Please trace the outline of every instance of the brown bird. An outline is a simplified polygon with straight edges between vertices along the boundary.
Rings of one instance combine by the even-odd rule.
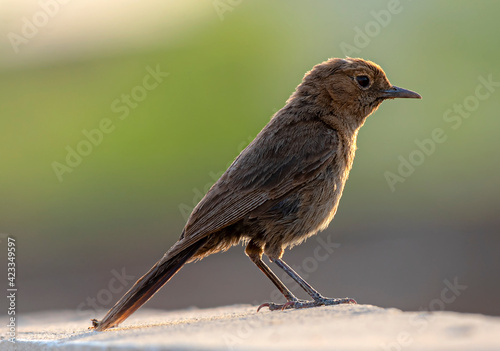
[[[304,77],[282,109],[277,112],[259,134],[240,154],[194,209],[179,239],[165,254],[108,312],[102,321],[92,320],[94,328],[99,331],[118,325],[150,299],[184,264],[230,248],[243,240],[247,245],[245,253],[285,296],[287,303],[281,305],[273,303],[262,304],[271,310],[351,303],[356,302],[349,298],[325,298],[306,282],[282,260],[284,249],[295,246],[328,226],[335,214],[355,155],[357,134],[366,119],[385,99],[402,98],[421,98],[420,94],[391,85],[381,67],[372,62],[357,58],[334,58],[315,66]],[[312,301],[298,300],[261,259],[263,254],[287,273],[311,296]]]

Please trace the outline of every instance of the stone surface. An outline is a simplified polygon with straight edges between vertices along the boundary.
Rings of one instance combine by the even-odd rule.
[[[256,314],[256,306],[238,305],[207,309],[192,309],[176,311],[140,310],[119,327],[103,332],[88,330],[90,320],[74,311],[58,311],[28,314],[20,317],[16,343],[8,342],[4,333],[0,345],[0,350],[109,350],[327,350],[500,350],[500,318],[474,314],[465,314],[450,312],[405,312],[395,309],[386,309],[368,305],[345,305],[272,312],[263,310]],[[102,318],[104,310],[96,315]],[[0,324],[7,324],[3,317]]]

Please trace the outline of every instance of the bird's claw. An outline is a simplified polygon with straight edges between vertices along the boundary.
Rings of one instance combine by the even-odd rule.
[[[259,312],[261,308],[268,307],[270,311],[280,310],[284,310],[290,308],[292,308],[292,306],[294,303],[293,301],[289,301],[283,304],[267,303],[262,304],[258,307],[257,312]]]
[[[268,307],[270,311],[280,310],[284,310],[290,308],[292,308],[292,306],[294,303],[293,301],[289,301],[283,304],[267,303],[262,304],[258,307],[257,312],[259,312],[261,308],[266,307]]]
[[[267,303],[262,304],[258,307],[257,311],[258,313],[262,307],[268,307],[270,311],[292,309],[307,308],[321,306],[325,306],[343,304],[358,304],[355,300],[351,298],[323,298],[321,297],[314,301],[296,300],[287,301],[287,302],[283,304]]]
[[[323,305],[327,306],[329,305],[348,304],[357,304],[356,300],[347,297],[345,298],[321,298],[317,301],[315,301],[321,304],[319,305]]]
[[[258,307],[257,312],[259,312],[261,308],[265,307],[269,307],[270,311],[271,310],[270,303],[265,303],[263,304],[262,304]]]

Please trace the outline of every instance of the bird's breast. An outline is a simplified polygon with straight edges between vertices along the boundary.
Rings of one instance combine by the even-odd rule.
[[[317,198],[318,212],[318,224],[314,231],[320,231],[326,229],[336,214],[339,203],[354,160],[356,147],[356,136],[345,139],[341,137],[337,153],[330,166],[325,171],[322,182],[322,191]]]

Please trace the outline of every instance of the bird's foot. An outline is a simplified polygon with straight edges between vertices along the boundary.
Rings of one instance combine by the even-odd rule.
[[[297,300],[290,300],[283,304],[281,304],[271,303],[273,302],[261,304],[258,308],[257,312],[261,310],[260,309],[264,307],[268,307],[270,311],[281,310],[296,308],[302,308],[313,307],[315,302],[313,301],[300,300],[296,299]]]
[[[315,301],[297,300],[292,300],[282,304],[269,303],[265,303],[259,306],[257,312],[264,307],[268,307],[272,311],[279,310],[294,309],[315,307],[320,306],[324,306],[342,304],[357,304],[356,300],[349,298],[332,298],[318,297]]]
[[[346,304],[357,304],[356,300],[347,297],[345,298],[331,298],[319,297],[319,298],[314,301],[316,302],[318,306],[323,305],[327,306],[331,305]]]

